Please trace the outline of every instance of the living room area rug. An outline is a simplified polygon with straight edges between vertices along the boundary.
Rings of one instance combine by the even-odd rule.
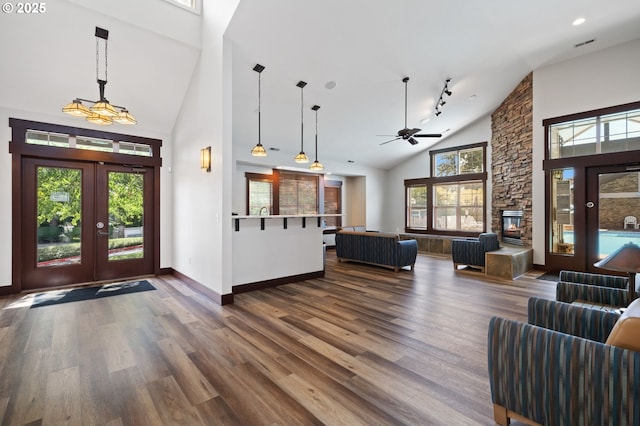
[[[137,281],[123,282],[106,284],[98,286],[69,289],[54,290],[32,294],[32,301],[31,308],[95,299],[154,290],[156,289],[148,280],[139,280]]]

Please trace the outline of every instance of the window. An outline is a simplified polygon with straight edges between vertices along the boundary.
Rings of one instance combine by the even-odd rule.
[[[280,172],[279,185],[279,214],[284,215],[313,214],[317,214],[319,210],[318,207],[318,176],[309,174],[284,172]]]
[[[150,145],[131,142],[115,141],[103,139],[73,136],[48,132],[29,130],[27,131],[25,143],[29,144],[48,146],[63,148],[78,149],[140,156],[153,157],[152,147]]]
[[[199,14],[201,13],[200,2],[199,0],[164,0],[169,3],[173,4],[182,8],[189,11]]]
[[[280,215],[291,215],[314,214],[322,213],[319,207],[319,193],[320,183],[322,179],[319,175],[304,173],[285,172],[278,170],[274,170],[272,175],[251,173],[245,173],[247,180],[247,215],[265,215],[269,214]]]
[[[266,175],[247,173],[247,200],[248,204],[247,211],[247,215],[266,215],[273,214],[273,190],[272,175]]]
[[[405,180],[406,200],[406,231],[453,235],[473,235],[484,231],[486,222],[485,201],[486,174],[485,170],[486,142],[450,149],[431,151],[431,163],[432,177],[416,179]]]
[[[555,159],[591,155],[612,152],[620,152],[640,149],[640,109],[616,112],[564,121],[561,117],[559,122],[547,124],[549,159]]]
[[[341,214],[342,212],[341,204],[342,194],[342,181],[333,181],[325,180],[324,187],[324,214]],[[341,216],[325,217],[325,226],[330,227],[342,226]]]

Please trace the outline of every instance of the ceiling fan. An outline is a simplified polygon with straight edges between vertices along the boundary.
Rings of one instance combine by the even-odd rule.
[[[418,128],[413,128],[411,129],[407,128],[407,82],[409,81],[409,77],[404,77],[402,81],[404,82],[405,86],[405,123],[404,128],[399,130],[395,138],[382,143],[379,145],[383,145],[393,141],[401,139],[406,140],[412,145],[415,145],[419,142],[414,138],[430,137],[437,138],[442,136],[442,134],[417,134],[422,130]]]

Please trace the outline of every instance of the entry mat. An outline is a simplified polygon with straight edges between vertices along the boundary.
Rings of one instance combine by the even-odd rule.
[[[146,280],[117,283],[112,283],[99,286],[70,289],[55,290],[33,294],[31,308],[88,300],[141,292],[155,290],[154,286]]]

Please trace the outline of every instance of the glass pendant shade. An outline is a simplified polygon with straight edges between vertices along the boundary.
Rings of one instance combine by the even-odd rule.
[[[259,143],[251,150],[251,154],[256,157],[266,157],[267,155],[267,153],[264,147],[261,143]]]
[[[112,118],[112,120],[121,124],[136,124],[137,120],[130,114],[128,110],[124,109],[116,116]]]
[[[112,123],[112,118],[110,117],[95,113],[93,113],[87,117],[86,120],[92,123],[102,125],[111,125]]]
[[[110,117],[114,117],[118,116],[118,112],[109,102],[105,100],[101,100],[101,101],[94,104],[90,109],[93,112],[98,114],[102,116]]]
[[[302,151],[294,158],[294,161],[297,163],[308,163],[309,161],[309,159],[307,155]]]
[[[260,64],[256,64],[253,69],[255,71],[258,73],[258,143],[251,151],[252,156],[257,157],[266,157],[267,153],[264,147],[261,143],[261,72],[266,68]]]
[[[91,115],[91,111],[85,106],[77,98],[63,108],[62,111],[73,116],[80,117],[86,117]]]
[[[107,47],[109,31],[99,27],[95,27],[96,47],[96,80],[98,84],[99,92],[99,100],[95,101],[79,98],[74,99],[71,103],[62,108],[63,112],[77,117],[81,117],[92,123],[102,125],[109,125],[115,122],[123,124],[137,124],[137,120],[132,116],[126,108],[116,105],[111,105],[104,95],[107,82]],[[99,73],[100,48],[100,40],[104,40],[104,78]],[[86,102],[93,105],[89,108],[81,103]]]
[[[324,166],[317,160],[316,160],[311,164],[310,169],[310,170],[319,171],[324,169]]]

